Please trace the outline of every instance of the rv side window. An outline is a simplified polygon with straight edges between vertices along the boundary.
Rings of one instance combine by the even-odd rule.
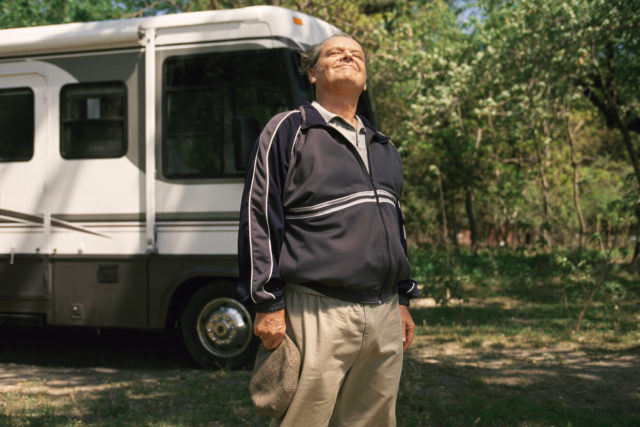
[[[276,113],[294,107],[297,102],[294,95],[292,76],[294,54],[289,49],[265,49],[248,51],[221,52],[169,58],[164,62],[163,77],[163,125],[162,158],[164,176],[171,179],[194,179],[242,176],[246,168],[246,144],[252,145],[264,125]]]
[[[127,114],[126,101],[127,97],[125,84],[121,82],[102,82],[96,83],[71,84],[63,87],[61,93],[61,126],[60,151],[63,158],[70,159],[103,158],[114,158],[123,156],[127,149],[127,127],[126,118]]]
[[[0,89],[0,162],[19,161],[27,161],[32,158],[34,150],[34,93],[30,88],[25,87],[21,88]]]

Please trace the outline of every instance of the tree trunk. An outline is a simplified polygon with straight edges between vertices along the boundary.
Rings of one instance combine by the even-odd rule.
[[[621,116],[619,106],[618,108],[615,86],[602,84],[607,80],[598,75],[599,80],[592,85],[582,81],[577,82],[583,88],[585,96],[602,112],[605,117],[608,127],[612,128],[616,127],[621,131],[622,137],[632,165],[638,186],[638,192],[640,192],[640,163],[630,135],[630,130],[624,117]],[[636,241],[632,265],[636,265],[640,259],[640,242]],[[602,87],[602,97],[598,96],[597,91],[594,91],[594,87]],[[637,209],[635,213],[640,228],[640,209]],[[637,128],[633,127],[634,131],[638,132]]]
[[[455,206],[455,202],[453,192],[449,190],[446,195],[448,196],[451,215],[451,225],[454,238],[453,238],[456,257],[460,255],[460,249],[458,239],[459,228],[458,227],[456,211]]]
[[[636,212],[636,216],[638,219],[638,223],[636,226],[634,251],[631,263],[632,270],[637,272],[640,268],[640,229],[640,214],[640,208]]]
[[[582,87],[585,95],[589,100],[604,116],[608,128],[617,128],[621,131],[624,143],[628,153],[639,187],[640,185],[640,164],[631,139],[629,126],[621,115],[620,110],[617,104],[616,88],[612,86],[612,80],[605,84],[606,80],[601,76],[597,76],[597,80],[595,80],[590,84],[584,81],[578,80],[578,85]],[[601,97],[597,92],[594,88],[601,88]],[[637,128],[633,128],[637,133]]]
[[[470,161],[461,160],[454,149],[448,143],[447,147],[453,158],[458,168],[462,171],[464,178],[465,204],[465,208],[468,218],[471,237],[471,247],[474,254],[476,253],[478,244],[478,237],[477,226],[473,208],[473,192],[474,174],[478,166],[478,158],[479,150],[482,140],[482,127],[476,129],[476,135],[473,152]],[[459,104],[457,107],[457,114],[459,126],[462,135],[466,134],[463,122],[463,117]]]
[[[541,155],[537,136],[534,139],[534,143],[538,165],[543,201],[543,208],[544,218],[546,225],[542,229],[542,234],[545,240],[545,244],[547,251],[551,251],[553,245],[551,233],[549,232],[548,227],[550,224],[550,204],[549,187],[544,161]]]
[[[620,115],[617,106],[614,106],[615,112],[615,120],[622,134],[624,143],[630,158],[637,181],[640,187],[640,166],[637,154],[635,151],[628,127]]]
[[[639,187],[638,186],[640,192],[640,167],[637,154],[635,151],[628,127],[624,122],[620,116],[616,107],[616,120],[621,131],[625,145],[632,163],[634,171]],[[640,259],[640,241],[636,240],[632,262],[634,270]],[[639,228],[640,226],[640,209],[636,209],[635,213]]]
[[[477,250],[478,239],[476,222],[473,207],[473,195],[471,187],[465,183],[464,191],[465,189],[465,207],[469,223],[471,238],[471,242],[472,252],[475,254]]]
[[[442,234],[445,247],[446,255],[446,259],[447,265],[450,265],[450,248],[448,236],[447,218],[446,215],[445,202],[443,189],[441,173],[439,172],[437,176],[438,180],[439,191],[441,212],[442,218]]]
[[[579,181],[579,172],[578,168],[579,164],[577,160],[575,142],[575,135],[585,123],[584,120],[577,125],[573,130],[567,113],[566,123],[568,142],[570,147],[571,157],[571,161],[573,172],[573,201],[579,223],[579,249],[582,250],[586,233],[586,222],[580,204]]]

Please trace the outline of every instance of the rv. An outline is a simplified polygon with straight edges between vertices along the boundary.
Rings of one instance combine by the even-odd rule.
[[[310,97],[310,87],[299,73],[299,52],[339,31],[333,26],[307,15],[277,7],[259,6],[240,9],[198,12],[109,21],[0,30],[0,322],[25,325],[164,330],[177,328],[193,360],[205,367],[244,365],[253,357],[257,343],[253,335],[252,312],[237,298],[237,235],[240,201],[249,152],[262,126],[275,113],[296,107]]]

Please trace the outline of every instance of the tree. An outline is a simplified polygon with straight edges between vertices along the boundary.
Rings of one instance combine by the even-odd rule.
[[[18,27],[75,22],[79,22],[120,18],[133,10],[132,2],[114,2],[110,0],[97,0],[89,2],[80,0],[17,0],[15,1],[3,1],[0,16],[0,28]]]
[[[488,17],[485,28],[493,28],[495,36],[489,42],[508,54],[503,57],[502,66],[507,70],[516,70],[511,78],[522,83],[528,80],[534,89],[547,86],[547,95],[565,105],[576,105],[574,94],[580,93],[601,113],[607,127],[618,130],[627,153],[627,157],[636,178],[636,183],[640,184],[640,167],[638,163],[637,149],[632,132],[640,132],[639,110],[640,106],[640,47],[637,42],[640,31],[640,19],[634,11],[640,6],[640,1],[568,0],[561,1],[543,0],[511,1],[489,1],[481,2]],[[542,98],[533,98],[533,106],[541,105]],[[640,223],[640,209],[637,209],[638,223]],[[640,186],[636,185],[636,191],[640,195]],[[571,114],[566,110],[561,116]]]

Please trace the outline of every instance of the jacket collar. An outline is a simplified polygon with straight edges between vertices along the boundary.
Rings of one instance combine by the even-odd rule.
[[[329,126],[317,109],[312,106],[308,101],[299,107],[302,113],[303,121],[301,125],[303,129],[316,126]],[[359,116],[363,123],[368,135],[373,135],[372,142],[386,143],[390,141],[390,138],[375,129],[365,117]]]

